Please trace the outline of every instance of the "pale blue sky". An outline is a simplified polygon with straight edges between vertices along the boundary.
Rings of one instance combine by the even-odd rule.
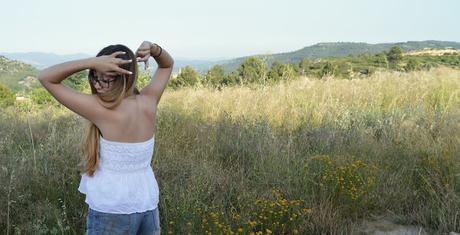
[[[164,47],[174,56],[198,59],[221,58],[228,58],[261,53],[274,53],[291,51],[320,42],[352,41],[373,43],[415,40],[435,40],[460,41],[460,0],[387,0],[383,1],[361,0],[310,1],[304,0],[239,0],[159,1],[80,0],[76,1],[56,0],[27,1],[23,0],[2,0],[0,11],[0,52],[29,52],[33,51],[50,52],[59,54],[82,53],[94,55],[103,47],[110,44],[122,43],[134,50],[144,39],[156,42]]]

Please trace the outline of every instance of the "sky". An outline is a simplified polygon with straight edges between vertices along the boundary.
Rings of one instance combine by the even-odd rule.
[[[135,1],[105,0],[43,0],[39,1],[13,0],[1,0],[0,15],[0,52],[46,52],[60,54],[84,53],[95,56],[100,49],[111,44],[123,44],[135,51],[142,41],[146,40],[159,44],[175,58],[202,59],[225,59],[256,54],[290,52],[321,42],[362,42],[373,43],[430,40],[460,41],[460,1],[456,0],[333,0],[329,1],[289,0],[278,1],[268,0],[170,0],[166,1],[146,0]]]

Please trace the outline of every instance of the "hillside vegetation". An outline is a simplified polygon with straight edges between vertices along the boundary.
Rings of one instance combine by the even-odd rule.
[[[311,60],[330,57],[341,57],[354,56],[362,54],[378,54],[390,50],[391,47],[397,46],[404,52],[429,48],[437,49],[450,48],[460,50],[460,43],[458,42],[429,40],[425,41],[414,41],[391,43],[382,43],[374,44],[354,42],[333,42],[319,43],[291,52],[281,53],[266,55],[258,55],[256,56],[265,58],[269,66],[274,62],[283,63],[298,63],[305,58]],[[223,65],[226,71],[231,71],[237,68],[236,67],[249,57],[242,57],[231,60],[218,62],[218,64]]]
[[[15,92],[23,92],[40,85],[34,81],[33,77],[35,77],[37,73],[37,69],[32,66],[25,63],[14,60],[11,60],[5,57],[0,56],[0,83],[8,87]]]

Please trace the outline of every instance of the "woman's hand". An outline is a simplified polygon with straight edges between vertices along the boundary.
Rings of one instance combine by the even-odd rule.
[[[120,65],[127,64],[132,62],[132,60],[125,60],[118,58],[116,58],[117,55],[121,55],[126,53],[122,51],[118,51],[108,55],[100,56],[92,58],[92,68],[95,70],[100,72],[104,74],[112,74],[117,73],[128,74],[132,74],[132,72],[119,67]]]
[[[143,41],[137,50],[136,51],[137,62],[144,62],[145,64],[144,68],[145,70],[148,69],[149,65],[148,60],[151,55],[150,52],[151,48],[153,44],[152,43],[148,41]]]

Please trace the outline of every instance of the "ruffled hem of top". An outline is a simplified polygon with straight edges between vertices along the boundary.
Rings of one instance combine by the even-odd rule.
[[[144,170],[121,174],[107,170],[97,170],[91,178],[86,173],[81,176],[80,184],[78,189],[81,193],[86,194],[85,202],[93,209],[101,212],[110,213],[128,213],[141,212],[152,209],[155,209],[159,201],[159,188],[152,169],[149,167]]]

